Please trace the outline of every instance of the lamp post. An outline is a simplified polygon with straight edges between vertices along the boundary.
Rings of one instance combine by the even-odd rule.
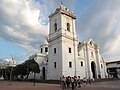
[[[36,73],[34,71],[34,81],[33,86],[35,86],[35,85]]]
[[[13,67],[11,67],[10,74],[10,81],[9,85],[13,85],[11,83],[12,79],[12,75]]]
[[[10,63],[9,61],[9,66],[11,66],[10,75],[10,80],[9,85],[13,85],[11,84],[12,78],[12,72],[15,65],[15,62],[13,58],[12,59]]]

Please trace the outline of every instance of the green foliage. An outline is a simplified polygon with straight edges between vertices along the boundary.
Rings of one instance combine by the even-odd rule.
[[[27,60],[21,64],[17,65],[14,67],[9,66],[9,67],[4,68],[0,68],[0,76],[4,75],[2,76],[6,79],[10,79],[10,74],[12,74],[12,78],[15,77],[13,78],[18,78],[18,76],[20,76],[22,80],[24,76],[27,77],[23,79],[28,79],[28,77],[31,72],[35,74],[36,73],[40,73],[40,71],[38,63],[34,61],[36,60],[32,59],[29,59],[31,60]]]
[[[34,61],[36,60],[32,59],[30,60],[28,60],[25,62],[28,68],[29,72],[38,73],[40,73],[40,71],[38,63]]]
[[[0,67],[0,78],[2,75],[2,69]]]
[[[30,72],[35,73],[40,73],[40,71],[38,63],[34,61],[36,60],[33,59],[29,60],[28,60],[23,63],[16,66],[13,70],[13,75],[16,77],[18,77],[19,74],[23,80],[23,78],[25,75],[27,80],[28,78],[28,77],[30,73]]]
[[[27,66],[23,63],[18,65],[14,68],[13,72],[14,76],[18,77],[16,76],[21,75],[23,76],[27,74]]]
[[[5,79],[9,79],[10,77],[11,70],[14,68],[10,66],[5,68],[0,68],[0,76],[1,78],[2,74]]]

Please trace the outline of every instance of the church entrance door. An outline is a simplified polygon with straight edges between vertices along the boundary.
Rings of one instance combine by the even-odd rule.
[[[91,64],[91,69],[93,76],[93,78],[96,78],[96,66],[94,61],[92,61]]]
[[[42,68],[42,74],[44,80],[45,78],[45,67]]]

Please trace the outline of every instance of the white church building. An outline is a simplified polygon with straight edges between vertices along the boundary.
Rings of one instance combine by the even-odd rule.
[[[57,80],[64,75],[65,77],[70,76],[80,76],[81,78],[81,79],[85,77],[88,78],[104,78],[107,76],[106,69],[106,65],[104,61],[102,56],[100,54],[99,47],[92,39],[86,40],[88,41],[79,42],[77,37],[76,30],[75,22],[76,18],[75,14],[61,4],[59,8],[56,9],[54,13],[52,13],[49,17],[49,34],[47,42],[40,47],[40,52],[33,55],[28,58],[34,58],[37,63],[39,64],[41,72],[38,74],[37,75],[37,79],[38,79]]]

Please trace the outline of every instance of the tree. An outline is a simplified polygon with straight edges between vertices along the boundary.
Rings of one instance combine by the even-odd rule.
[[[32,59],[27,61],[26,62],[26,63],[30,72],[39,73],[40,73],[40,71],[38,63],[34,61],[36,60]]]
[[[25,79],[27,80],[29,75],[31,72],[35,74],[38,73],[40,73],[40,71],[38,63],[34,61],[36,60],[32,59],[29,60],[27,60],[21,64],[17,65],[13,70],[13,74],[17,79],[19,74],[20,75],[22,80],[25,75],[27,77]]]
[[[35,79],[36,73],[40,73],[40,71],[38,63],[34,61],[36,60],[32,59],[30,60],[29,60],[26,62],[28,66],[29,74],[30,72],[34,73],[34,84],[33,84],[35,87]],[[28,77],[27,78],[28,80]]]
[[[36,60],[33,59],[29,59],[31,60],[27,60],[25,63],[27,67],[27,73],[28,71],[26,79],[28,79],[28,77],[30,73],[31,72],[35,74],[38,73],[40,73],[40,71],[38,63],[34,61]]]
[[[13,69],[13,74],[18,80],[18,75],[22,76],[21,77],[22,80],[24,76],[27,75],[27,65],[26,67],[25,63],[23,63],[18,65]]]
[[[0,66],[0,78],[2,75],[2,70]]]

